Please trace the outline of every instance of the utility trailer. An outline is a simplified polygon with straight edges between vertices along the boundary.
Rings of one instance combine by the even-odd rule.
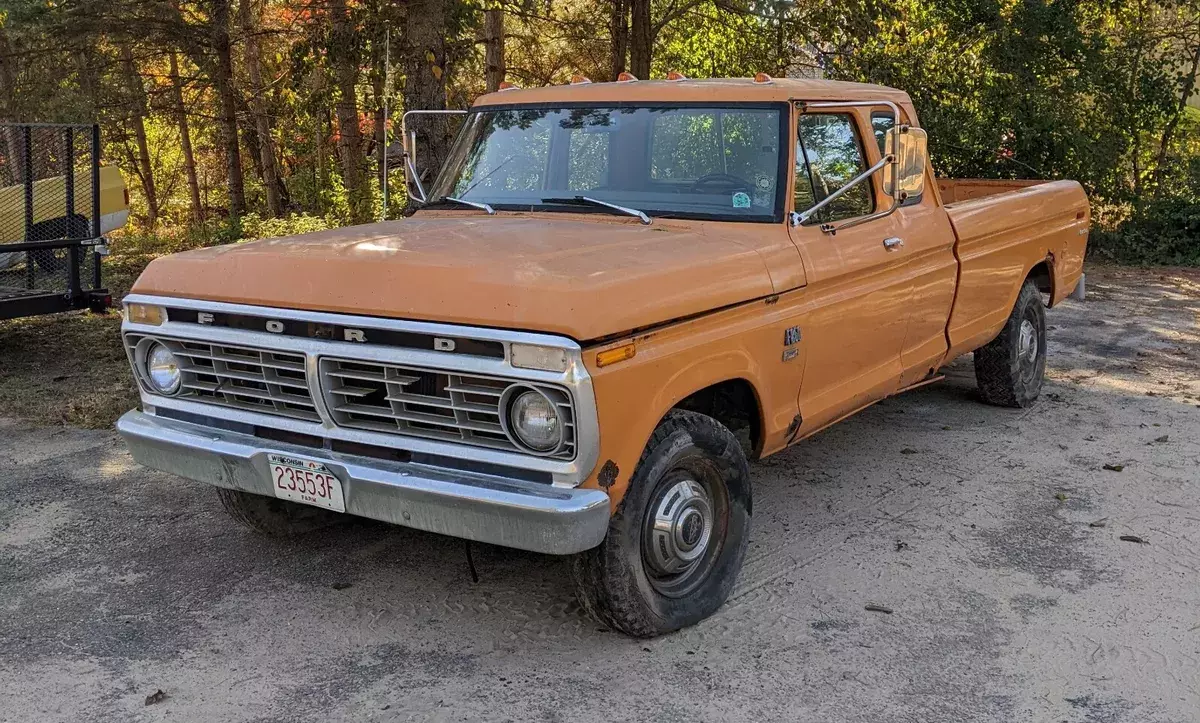
[[[105,311],[111,304],[111,296],[103,285],[101,261],[107,250],[104,234],[123,225],[128,217],[128,193],[118,168],[101,166],[100,133],[99,125],[0,124],[0,320],[82,309]]]

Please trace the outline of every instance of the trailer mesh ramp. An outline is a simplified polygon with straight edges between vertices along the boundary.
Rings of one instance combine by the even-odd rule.
[[[91,305],[101,287],[97,249],[102,245],[99,148],[99,128],[93,125],[0,124],[0,319],[81,308]]]

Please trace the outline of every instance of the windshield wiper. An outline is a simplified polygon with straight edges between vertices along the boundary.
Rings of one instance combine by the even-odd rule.
[[[495,210],[491,205],[484,203],[467,200],[455,197],[445,196],[439,201],[448,201],[471,207],[485,211],[489,215],[495,215]]]
[[[595,206],[609,208],[639,218],[643,224],[650,225],[652,220],[643,212],[639,210],[607,202],[593,198],[579,195],[574,197],[552,198],[545,198],[541,199],[542,203]]]

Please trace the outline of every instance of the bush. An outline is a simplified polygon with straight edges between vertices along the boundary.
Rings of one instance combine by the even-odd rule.
[[[249,213],[240,220],[240,238],[245,240],[280,237],[326,230],[334,226],[328,219],[302,214],[288,216],[280,218],[262,218],[256,213]]]
[[[1200,198],[1185,196],[1174,196],[1153,200],[1139,206],[1126,218],[1110,230],[1100,230],[1094,233],[1091,243],[1095,254],[1122,263],[1141,264],[1200,265]]]

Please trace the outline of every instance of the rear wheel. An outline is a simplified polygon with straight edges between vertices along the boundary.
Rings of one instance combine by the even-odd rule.
[[[713,614],[726,600],[739,572],[747,545],[751,515],[751,493],[748,464],[737,438],[715,419],[693,412],[678,410],[670,412],[651,437],[618,510],[611,519],[607,537],[601,546],[575,556],[573,568],[579,600],[594,617],[617,630],[639,637],[653,637],[691,625]]]
[[[235,520],[257,533],[272,537],[284,538],[296,536],[338,523],[346,517],[327,510],[260,495],[222,488],[217,488],[218,496],[226,512]]]
[[[1032,280],[1026,280],[1010,315],[998,337],[987,345],[977,350],[974,355],[974,362],[977,384],[984,401],[995,405],[1021,408],[1029,406],[1038,397],[1044,380],[1046,353],[1045,309],[1040,291]]]

